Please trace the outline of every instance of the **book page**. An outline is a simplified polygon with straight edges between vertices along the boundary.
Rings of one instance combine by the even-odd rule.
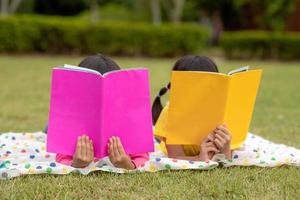
[[[119,136],[127,154],[131,154],[151,152],[154,151],[153,140],[153,133],[152,122],[151,107],[149,73],[147,69],[136,69],[134,70],[125,70],[115,71],[104,78],[104,91],[103,98],[104,96],[103,116],[104,122],[101,140],[106,144],[108,143],[108,139],[112,136]],[[104,145],[101,152],[102,156],[107,155],[107,145]]]
[[[86,72],[88,72],[98,74],[102,76],[101,73],[95,70],[83,67],[76,66],[67,64],[66,63],[63,67],[64,69],[75,70]]]
[[[237,68],[239,69],[231,70],[229,73],[228,71],[228,75],[232,75],[236,73],[247,71],[249,70],[249,66],[244,66],[246,67]]]
[[[217,73],[199,72],[185,72],[173,71],[172,73],[170,97],[167,130],[167,144],[191,144],[200,145],[203,139],[215,129],[217,125],[221,124],[223,120],[225,112],[225,108],[228,90],[229,80],[229,76]]]
[[[50,101],[49,124],[47,143],[47,151],[61,154],[72,155],[75,151],[78,136],[87,135],[93,140],[95,152],[99,152],[100,143],[99,136],[100,132],[101,112],[101,103],[102,99],[101,95],[102,85],[101,79],[99,79],[99,75],[91,73],[84,73],[80,71],[66,70],[62,68],[57,68],[52,71],[51,97]]]
[[[227,105],[226,110],[226,114],[224,120],[232,134],[232,138],[231,147],[233,148],[237,148],[243,143],[246,138],[251,120],[256,98],[257,93],[261,78],[262,70],[252,70],[245,72],[237,73],[231,76],[230,81],[230,86]]]

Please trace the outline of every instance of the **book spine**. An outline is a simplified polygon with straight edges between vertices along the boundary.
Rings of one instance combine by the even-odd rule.
[[[227,85],[226,90],[227,90],[225,99],[225,103],[223,116],[222,124],[227,124],[227,117],[229,109],[230,96],[231,96],[230,94],[231,90],[230,90],[232,82],[232,80],[231,76],[227,76]]]

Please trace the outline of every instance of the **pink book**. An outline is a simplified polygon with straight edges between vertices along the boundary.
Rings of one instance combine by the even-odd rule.
[[[95,157],[100,158],[108,155],[107,148],[108,141],[111,136],[119,136],[127,154],[136,154],[150,152],[154,151],[150,98],[149,73],[147,69],[133,69],[113,71],[102,75],[96,71],[79,67],[64,65],[66,67],[54,68],[52,72],[52,80],[50,106],[48,135],[47,140],[47,151],[60,154],[73,155],[75,151],[77,138],[82,135],[87,135],[93,140]]]

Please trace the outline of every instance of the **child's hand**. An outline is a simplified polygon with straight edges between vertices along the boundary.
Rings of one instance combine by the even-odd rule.
[[[109,139],[108,148],[109,158],[111,162],[115,167],[129,169],[135,169],[135,165],[132,163],[131,159],[126,153],[123,147],[119,138],[114,136]]]
[[[219,151],[215,145],[214,142],[214,138],[212,134],[210,134],[206,137],[208,138],[205,138],[200,146],[200,152],[199,157],[200,161],[207,161],[211,159],[215,153],[218,153]]]
[[[226,157],[227,159],[231,159],[231,151],[230,147],[231,139],[231,134],[226,125],[219,125],[214,131],[214,142],[217,147],[221,153],[223,153]]]
[[[76,151],[74,155],[73,154],[73,159],[72,166],[78,168],[83,168],[90,164],[94,159],[94,153],[92,140],[90,140],[88,136],[82,135],[84,136],[79,136],[77,142]]]

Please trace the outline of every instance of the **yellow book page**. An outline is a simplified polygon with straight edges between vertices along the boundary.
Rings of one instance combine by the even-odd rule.
[[[199,145],[202,141],[215,127],[223,122],[225,113],[225,108],[229,84],[229,76],[222,74],[206,72],[185,72],[173,71],[172,74],[169,108],[166,127],[166,140],[167,144],[192,144]]]
[[[257,93],[261,78],[262,70],[249,70],[251,71],[237,73],[230,76],[230,82],[228,98],[226,108],[226,112],[224,120],[232,134],[232,138],[231,147],[233,149],[240,147],[246,138],[251,120],[255,103]]]

